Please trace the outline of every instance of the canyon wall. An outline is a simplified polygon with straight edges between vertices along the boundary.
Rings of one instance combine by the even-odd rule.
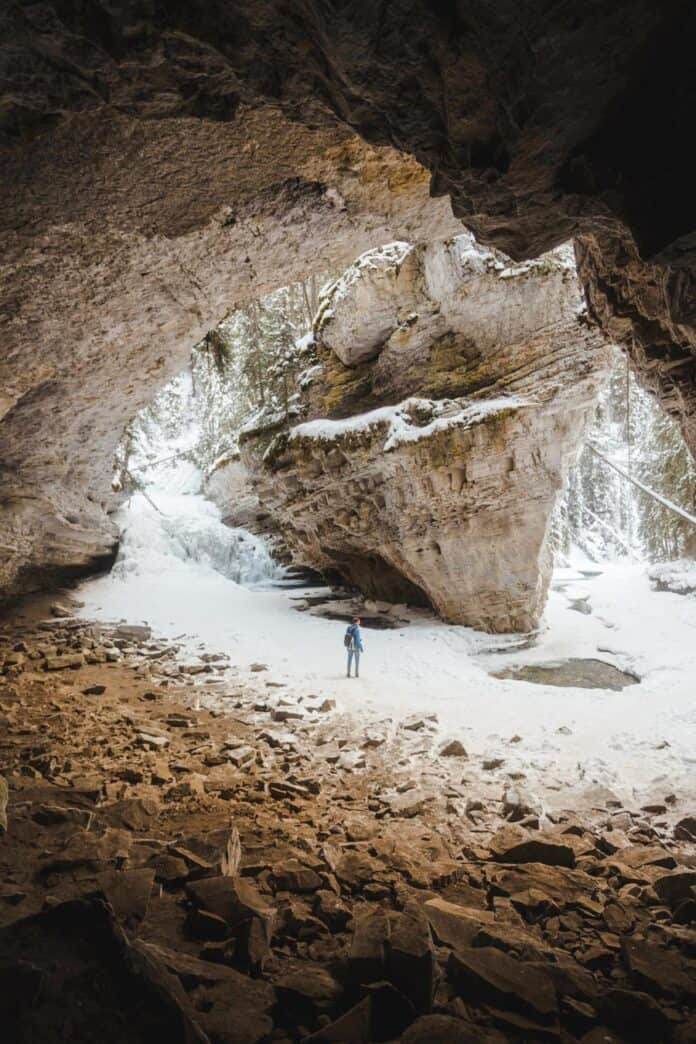
[[[571,252],[566,248],[518,265],[476,244],[469,235],[419,248],[398,242],[364,255],[326,292],[314,324],[315,342],[299,380],[302,400],[289,417],[263,412],[242,431],[241,451],[260,503],[269,510],[299,564],[337,573],[371,597],[433,605],[445,620],[496,632],[527,631],[539,623],[552,567],[546,539],[549,519],[569,461],[576,450],[609,361],[606,341],[588,322]]]
[[[582,9],[535,0],[523,7],[509,0],[490,10],[476,3],[342,4],[243,0],[235,4],[137,5],[97,0],[89,5],[6,3],[0,13],[0,308],[3,320],[0,383],[0,597],[6,598],[108,560],[116,538],[107,517],[111,455],[126,422],[184,363],[190,346],[234,306],[316,269],[347,262],[361,251],[398,237],[413,242],[433,241],[456,231],[451,209],[482,240],[521,260],[574,237],[591,316],[628,350],[639,376],[681,422],[692,447],[696,444],[694,200],[687,143],[695,92],[691,49],[696,11],[682,0],[657,5],[644,0]]]
[[[6,297],[0,380],[0,601],[109,563],[118,536],[106,513],[117,503],[110,488],[115,450],[129,420],[187,364],[192,345],[236,305],[314,271],[349,263],[358,252],[396,234],[417,238],[442,235],[460,227],[447,201],[429,198],[427,173],[415,162],[389,149],[373,149],[341,130],[310,132],[275,114],[246,114],[227,126],[191,120],[136,122],[113,116],[111,129],[94,140],[95,118],[77,117],[81,130],[61,125],[48,135],[31,171],[15,169],[15,179],[3,185],[10,201],[2,216],[10,224],[0,265]],[[63,171],[65,149],[73,159],[72,172]]]

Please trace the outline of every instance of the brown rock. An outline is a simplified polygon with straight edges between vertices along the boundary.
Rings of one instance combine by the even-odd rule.
[[[242,854],[239,833],[235,827],[197,833],[193,835],[189,835],[171,848],[172,852],[184,859],[191,867],[194,874],[201,873],[207,876],[236,876],[240,867]]]
[[[436,963],[432,940],[428,922],[419,904],[413,900],[406,904],[402,913],[390,917],[390,935],[388,947],[387,979],[409,999],[418,1013],[430,1012],[435,987]]]
[[[189,868],[185,861],[166,853],[159,853],[150,858],[148,865],[154,870],[156,880],[165,885],[174,885],[183,882],[188,876],[189,872]]]
[[[159,802],[153,798],[131,798],[105,806],[99,810],[104,819],[113,826],[124,828],[133,831],[144,831],[150,828],[154,818],[158,815],[160,808]]]
[[[200,940],[223,941],[230,936],[231,930],[227,922],[217,915],[201,909],[195,909],[188,912],[184,925],[185,933],[192,938]]]
[[[316,892],[322,887],[322,878],[312,869],[304,865],[297,860],[292,859],[280,864],[276,864],[273,868],[273,875],[276,891],[286,891],[304,894]]]
[[[547,836],[541,833],[531,835],[525,831],[511,827],[503,827],[495,834],[490,843],[491,854],[496,861],[506,863],[541,863],[546,865],[573,868],[575,864],[575,852],[571,846],[560,842],[556,838]]]
[[[197,906],[222,918],[233,928],[254,916],[268,919],[272,924],[275,914],[275,910],[267,906],[252,884],[247,879],[218,876],[188,882],[186,888],[188,895]]]
[[[334,1011],[343,993],[341,986],[329,971],[317,965],[306,962],[298,963],[274,979],[274,985],[286,1018],[290,1009],[301,1018]]]
[[[653,881],[652,886],[660,899],[672,907],[684,900],[693,898],[692,890],[696,885],[696,870],[680,870],[658,877]]]
[[[84,662],[83,656],[80,652],[79,654],[68,654],[52,656],[47,657],[44,662],[45,669],[48,671],[54,671],[66,669],[77,669],[82,667]]]
[[[674,827],[674,836],[676,840],[683,840],[691,842],[696,842],[696,817],[688,816],[681,819]]]
[[[390,924],[386,911],[379,906],[355,915],[353,938],[348,956],[348,974],[351,982],[357,985],[375,982],[386,978],[387,956],[387,949],[390,937]]]
[[[371,880],[374,875],[380,868],[380,864],[365,852],[354,850],[345,850],[337,860],[334,869],[335,874],[339,881],[350,891],[358,891],[367,881]]]
[[[460,949],[465,949],[471,946],[482,926],[493,924],[494,916],[491,911],[464,907],[437,897],[426,902],[423,907],[424,913],[434,933],[441,943]]]
[[[403,994],[388,982],[378,982],[366,985],[365,989],[371,1003],[370,1019],[371,1033],[371,1039],[375,1041],[391,1041],[399,1037],[414,1020],[416,1013],[410,999]]]
[[[696,975],[692,969],[687,969],[679,955],[671,950],[629,938],[625,938],[622,942],[623,955],[633,983],[640,989],[653,996],[671,998],[688,1003],[696,1003]]]
[[[372,1002],[370,997],[366,997],[342,1016],[304,1039],[304,1044],[366,1044],[375,1039],[371,1033],[372,1011]]]
[[[467,752],[462,743],[458,740],[454,739],[446,743],[439,751],[440,756],[445,757],[467,758],[468,756]]]
[[[243,975],[228,966],[198,959],[182,952],[138,940],[134,945],[139,952],[157,961],[180,979],[186,990],[193,990],[203,986],[207,1003],[205,1012],[197,1012],[197,1017],[211,1038],[229,1044],[263,1044],[271,1033],[273,1024],[270,1014],[277,1000],[273,987],[266,982]]]
[[[628,1037],[632,1041],[653,1044],[658,1041],[670,1040],[672,1032],[672,1024],[668,1016],[651,997],[644,993],[621,989],[612,989],[602,996],[599,1002],[599,1010],[602,1021]]]
[[[557,1016],[557,1001],[555,989],[548,975],[493,948],[482,947],[475,949],[457,949],[450,954],[447,966],[447,974],[464,1000],[476,1003],[482,1000],[497,1007],[513,1010],[544,1023],[554,1022]]]
[[[39,914],[19,921],[1,931],[0,948],[4,956],[0,973],[0,1000],[5,1038],[9,1041],[36,1039],[37,1031],[47,1041],[65,1039],[68,1024],[74,1040],[110,1040],[116,1032],[123,1037],[131,1026],[147,1026],[153,1040],[165,1039],[174,1044],[206,1044],[207,1038],[193,1016],[182,987],[150,948],[139,942],[130,943],[114,919],[109,907],[101,900],[82,900],[57,904]]]
[[[487,1036],[484,1031],[453,1017],[439,1014],[422,1016],[415,1021],[400,1038],[402,1044],[486,1044]]]
[[[99,875],[97,879],[100,887],[118,919],[131,927],[144,919],[147,913],[155,876],[154,868],[138,868],[125,870],[109,870]]]
[[[325,890],[320,890],[315,893],[313,909],[316,916],[324,922],[331,931],[338,932],[343,930],[353,915],[346,903],[332,892]]]

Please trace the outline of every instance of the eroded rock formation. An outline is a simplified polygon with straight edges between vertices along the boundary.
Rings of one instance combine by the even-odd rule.
[[[362,256],[328,292],[315,319],[315,353],[300,380],[305,400],[288,427],[284,416],[261,417],[242,433],[242,455],[253,476],[260,502],[271,511],[301,564],[337,572],[371,596],[418,604],[431,603],[446,620],[495,631],[529,630],[537,623],[545,601],[551,565],[546,540],[549,519],[568,459],[577,446],[607,362],[606,344],[599,331],[588,324],[571,254],[565,249],[516,266],[464,236],[419,249],[400,242]]]
[[[493,12],[476,4],[329,4],[248,0],[226,5],[137,5],[97,0],[89,5],[5,3],[0,16],[0,222],[3,240],[0,465],[0,592],[6,598],[69,568],[84,568],[108,554],[115,537],[102,512],[108,504],[108,464],[123,425],[181,365],[189,347],[232,306],[302,275],[399,235],[414,241],[452,232],[447,202],[425,202],[428,169],[432,195],[450,195],[455,211],[478,236],[516,258],[534,255],[574,236],[592,315],[628,348],[638,372],[677,417],[694,446],[694,203],[686,132],[693,113],[693,6],[679,0],[656,4],[641,0],[581,9],[542,2],[498,4]],[[365,149],[365,140],[390,151]]]
[[[339,129],[310,132],[277,114],[239,114],[233,126],[185,120],[136,123],[113,115],[96,140],[93,119],[79,118],[80,130],[58,126],[29,170],[17,166],[6,183],[3,216],[13,225],[6,235],[2,267],[8,313],[0,371],[0,600],[108,562],[118,537],[105,512],[115,503],[110,487],[114,455],[126,424],[187,362],[191,346],[236,304],[318,269],[349,263],[358,252],[396,234],[420,238],[457,229],[448,201],[429,199],[427,172],[390,149],[374,150]],[[72,173],[60,173],[65,150],[73,157]],[[44,177],[39,215],[31,202]],[[204,198],[199,198],[202,177],[209,186]],[[119,159],[110,151],[118,140]],[[157,186],[150,176],[157,167]],[[79,161],[89,151],[90,163]]]

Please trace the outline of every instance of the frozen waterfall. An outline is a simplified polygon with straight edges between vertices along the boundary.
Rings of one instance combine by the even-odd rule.
[[[213,571],[240,585],[248,587],[280,578],[284,570],[273,561],[264,540],[245,530],[226,526],[221,520],[218,508],[198,492],[200,488],[200,474],[193,465],[181,461],[165,469],[159,469],[156,480],[146,486],[147,496],[136,492],[120,509],[116,519],[121,529],[121,541],[118,556],[112,572],[114,579],[126,579],[136,575],[158,577],[175,569],[193,571]]]

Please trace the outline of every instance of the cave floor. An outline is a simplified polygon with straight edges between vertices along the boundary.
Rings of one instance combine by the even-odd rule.
[[[202,649],[196,658],[183,638],[159,637],[144,629],[52,615],[40,599],[0,629],[0,767],[8,785],[7,830],[0,840],[0,1010],[11,1040],[136,1041],[158,1039],[217,1042],[322,1041],[693,1040],[696,1032],[696,822],[684,796],[666,777],[653,801],[629,800],[591,776],[566,791],[549,779],[541,798],[513,753],[523,742],[511,734],[503,754],[466,750],[466,737],[445,736],[429,707],[398,714],[356,714],[313,680],[300,689],[259,660],[235,676],[224,653]]]
[[[297,611],[299,591],[266,587],[249,590],[198,564],[167,556],[153,560],[149,545],[157,541],[158,532],[140,528],[146,556],[138,558],[126,543],[121,564],[110,575],[88,582],[78,591],[86,615],[96,620],[145,620],[162,636],[179,639],[182,657],[221,652],[229,656],[228,678],[264,692],[267,680],[283,686],[293,700],[313,691],[335,700],[340,711],[366,722],[428,711],[437,715],[439,738],[458,737],[476,762],[504,761],[492,782],[500,788],[510,773],[525,773],[527,784],[550,809],[582,804],[581,792],[589,784],[601,784],[617,792],[622,800],[644,804],[662,800],[665,781],[688,813],[696,802],[696,708],[693,697],[696,674],[696,599],[654,590],[643,566],[618,564],[595,568],[593,577],[572,569],[557,571],[539,632],[528,640],[519,635],[488,635],[463,627],[446,625],[426,612],[396,607],[395,618],[410,617],[410,624],[389,630],[364,629],[360,680],[346,679],[343,643],[344,623]],[[618,691],[574,685],[537,684],[509,677],[571,659],[598,660],[641,681]],[[256,662],[268,667],[262,678],[249,668]]]

